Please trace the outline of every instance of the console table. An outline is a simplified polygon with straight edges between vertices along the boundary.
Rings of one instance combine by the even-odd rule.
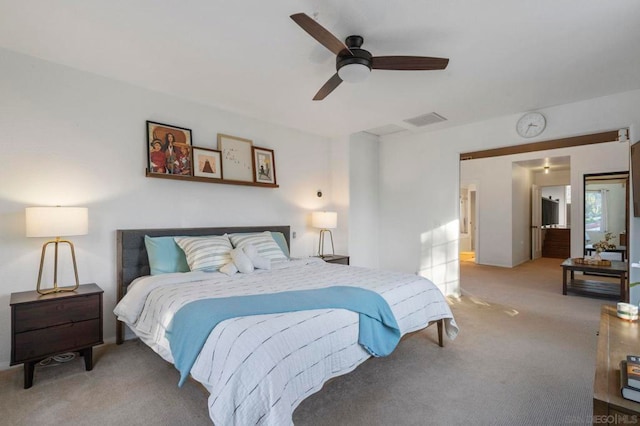
[[[562,263],[563,271],[563,285],[562,289],[563,295],[567,295],[567,291],[589,295],[618,299],[627,302],[626,281],[628,270],[628,266],[626,262],[618,261],[611,261],[611,266],[582,264],[574,262],[570,257]],[[614,276],[619,278],[619,292],[618,292],[616,283],[595,280],[575,279],[575,271],[580,271],[584,273],[593,273]]]
[[[640,351],[640,330],[637,322],[632,322],[618,318],[616,314],[616,306],[608,305],[602,305],[601,312],[597,349],[596,367],[594,380],[593,407],[593,424],[635,424],[640,417],[640,403],[625,399],[621,396],[619,363],[629,355],[638,355]]]
[[[603,252],[616,253],[620,253],[621,257],[621,261],[625,261],[626,257],[627,247],[623,245],[620,245],[613,249],[608,249]],[[592,244],[587,244],[585,247],[585,251],[587,255],[591,256],[595,251],[596,253],[596,249],[594,249]]]

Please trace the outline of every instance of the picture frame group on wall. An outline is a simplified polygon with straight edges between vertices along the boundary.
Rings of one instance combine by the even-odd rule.
[[[192,131],[188,128],[147,120],[146,124],[147,136],[147,163],[146,176],[160,178],[250,186],[257,186],[277,188],[274,151],[267,148],[255,147],[252,140],[224,134],[217,134],[217,149],[192,145]]]
[[[169,174],[183,176],[192,176],[191,164],[192,160],[191,148],[192,138],[190,129],[150,121],[146,121],[147,129],[148,171],[154,174]]]

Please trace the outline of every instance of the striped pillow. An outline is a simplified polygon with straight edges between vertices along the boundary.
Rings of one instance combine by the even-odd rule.
[[[244,248],[244,246],[251,244],[257,249],[259,256],[272,261],[286,261],[288,258],[276,242],[269,231],[267,231],[260,233],[242,233],[230,234],[229,238],[234,247],[239,248]]]
[[[185,253],[188,265],[191,271],[202,270],[207,270],[214,271],[218,269],[231,261],[230,253],[233,248],[226,233],[225,235],[219,236],[191,237],[174,237],[175,241]]]

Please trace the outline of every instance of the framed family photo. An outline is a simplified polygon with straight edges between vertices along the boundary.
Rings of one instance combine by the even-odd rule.
[[[205,148],[193,147],[193,170],[194,176],[221,179],[223,178],[222,167],[222,155],[221,151]]]
[[[254,170],[254,182],[268,184],[276,184],[276,173],[275,166],[274,151],[270,149],[256,147],[252,147]]]
[[[222,161],[222,165],[224,169],[224,180],[231,180],[253,182],[252,149],[253,142],[250,140],[222,134],[217,135],[218,150],[221,151]]]
[[[148,170],[150,173],[163,174],[170,174],[186,176],[192,176],[191,159],[191,145],[192,139],[191,130],[184,128],[171,125],[147,121]]]

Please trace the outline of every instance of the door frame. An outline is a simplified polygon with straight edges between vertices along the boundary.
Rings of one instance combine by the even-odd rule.
[[[542,257],[542,232],[541,225],[542,227],[541,210],[541,187],[535,184],[532,184],[531,197],[531,261]]]

